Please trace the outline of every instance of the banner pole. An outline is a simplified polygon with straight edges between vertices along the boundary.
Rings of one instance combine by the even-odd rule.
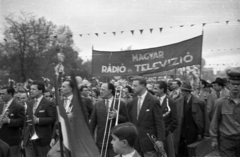
[[[63,138],[62,133],[61,124],[59,120],[59,116],[57,116],[57,121],[59,122],[57,122],[59,133],[59,137],[60,151],[61,157],[64,157],[63,142]],[[55,86],[55,95],[56,99],[55,100],[57,108],[57,115],[59,115],[58,104],[59,106],[58,99],[59,94],[58,91],[59,83],[61,83],[61,74],[58,74],[60,75],[56,77]]]
[[[92,72],[92,78],[93,76],[93,57],[94,57],[93,53],[94,49],[94,45],[92,45],[92,68],[91,66]]]
[[[200,57],[201,56],[200,69],[200,80],[202,77],[202,67],[203,69],[202,64],[202,59],[203,61],[202,55],[203,45],[204,31],[204,25],[202,28],[202,42],[201,53]]]

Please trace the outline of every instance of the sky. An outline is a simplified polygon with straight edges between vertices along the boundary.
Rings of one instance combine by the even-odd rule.
[[[206,61],[206,66],[217,66],[217,67],[240,64],[240,20],[240,0],[56,0],[0,0],[0,42],[4,39],[3,33],[4,29],[4,17],[11,13],[18,15],[21,11],[29,12],[39,17],[43,16],[57,25],[65,25],[69,26],[73,33],[73,37],[75,45],[79,50],[79,55],[84,59],[90,59],[92,55],[92,49],[110,51],[118,51],[121,49],[125,49],[130,46],[134,49],[142,49],[167,45],[185,40],[199,35],[203,33],[203,50],[202,54]],[[130,30],[134,30],[134,35],[131,34]],[[140,35],[140,29],[145,30]],[[162,32],[158,29],[162,27]],[[204,27],[202,23],[206,23]],[[153,29],[152,33],[149,29]],[[112,32],[116,32],[115,36]],[[94,35],[98,32],[98,36]]]

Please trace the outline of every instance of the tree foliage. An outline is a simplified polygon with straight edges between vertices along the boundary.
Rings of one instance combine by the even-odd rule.
[[[5,22],[4,41],[0,45],[0,69],[1,73],[4,73],[4,76],[0,76],[2,80],[6,80],[6,78],[10,78],[16,80],[14,81],[23,82],[30,78],[33,79],[38,79],[42,77],[46,77],[52,79],[54,78],[54,67],[58,63],[57,56],[59,49],[61,49],[61,51],[66,57],[64,63],[66,74],[71,70],[75,70],[79,69],[83,70],[83,60],[78,57],[78,52],[75,50],[73,48],[72,32],[68,26],[57,26],[50,21],[48,21],[43,17],[38,18],[30,13],[21,13],[20,16],[10,15],[5,18]],[[62,34],[66,37],[63,43],[59,44],[56,39],[58,34]]]

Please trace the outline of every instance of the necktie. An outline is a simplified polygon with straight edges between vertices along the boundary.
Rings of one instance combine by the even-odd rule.
[[[107,111],[109,110],[109,99],[106,99],[106,105],[105,103]]]
[[[162,100],[163,99],[159,98],[160,104],[161,107],[162,105]]]
[[[137,112],[137,120],[139,115],[141,108],[141,99],[142,99],[140,95],[138,98]]]
[[[36,99],[33,106],[33,113],[34,115],[37,108],[37,106],[38,100]]]
[[[220,93],[221,92],[217,91],[217,98],[220,98]]]

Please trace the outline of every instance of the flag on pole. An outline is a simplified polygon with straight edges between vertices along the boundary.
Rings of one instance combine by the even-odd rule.
[[[88,120],[85,110],[86,112],[86,106],[83,105],[79,90],[78,89],[76,81],[75,76],[76,75],[72,74],[72,79],[74,83],[73,96],[73,102],[72,100],[73,106],[73,118],[72,123],[73,121],[73,126],[72,135],[74,135],[74,137],[72,140],[72,157],[99,157],[100,155],[97,147],[95,143],[92,135],[90,131],[89,126]]]
[[[72,138],[71,136],[71,132],[72,130],[70,125],[71,125],[68,117],[62,103],[61,99],[60,99],[58,91],[56,87],[55,93],[56,97],[56,107],[58,116],[58,120],[61,128],[59,128],[60,132],[61,135],[62,133],[62,137],[64,149],[64,153],[66,156],[67,157],[71,157],[71,144],[70,142]],[[61,151],[63,151],[62,149]]]

